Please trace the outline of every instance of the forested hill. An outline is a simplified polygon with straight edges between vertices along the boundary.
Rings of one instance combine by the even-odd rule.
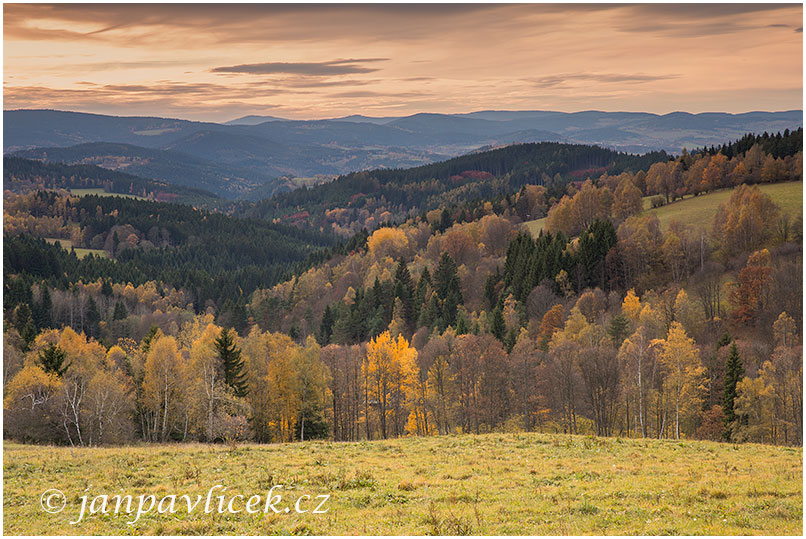
[[[746,134],[738,140],[717,146],[713,146],[692,151],[691,154],[706,153],[713,155],[720,153],[729,158],[744,154],[755,145],[759,145],[760,150],[776,159],[795,154],[803,149],[803,127],[791,131],[787,129],[781,132],[771,134],[766,132],[759,135],[751,133]]]
[[[3,156],[3,189],[18,193],[22,193],[44,189],[102,189],[107,193],[132,195],[166,201],[175,201],[199,205],[206,205],[220,201],[219,197],[202,189],[177,185],[158,180],[150,179],[93,165],[69,165],[61,163],[51,163],[11,156]]]
[[[196,209],[188,205],[147,201],[130,198],[97,196],[67,197],[54,192],[38,191],[24,195],[8,195],[5,200],[4,217],[4,304],[6,308],[28,301],[32,282],[44,282],[53,287],[66,289],[78,282],[90,282],[100,278],[107,282],[140,285],[149,281],[184,291],[185,303],[192,303],[196,310],[227,305],[243,305],[246,295],[256,288],[270,286],[285,279],[327,256],[326,249],[334,244],[330,236],[258,220],[234,218],[223,214]],[[100,255],[80,257],[40,238],[67,239],[76,249],[89,250]]]
[[[347,219],[364,221],[373,213],[382,220],[399,219],[409,214],[476,200],[489,199],[514,193],[525,184],[540,184],[561,195],[567,182],[595,176],[648,169],[653,163],[666,161],[671,157],[663,151],[634,155],[589,145],[543,142],[513,145],[498,149],[474,153],[441,162],[408,169],[374,170],[347,174],[330,183],[280,194],[246,209],[251,216],[267,217],[317,227],[330,224],[322,219],[337,213],[348,213]]]

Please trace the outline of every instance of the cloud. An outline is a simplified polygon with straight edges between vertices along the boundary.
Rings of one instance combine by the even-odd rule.
[[[576,81],[602,83],[641,83],[673,79],[679,77],[675,75],[620,74],[616,73],[573,73],[571,74],[560,74],[542,77],[535,79],[524,79],[541,88],[551,88],[565,86],[571,81]]]
[[[802,4],[575,4],[243,5],[113,4],[6,4],[3,9],[6,103],[28,108],[54,107],[158,115],[172,111],[222,110],[225,118],[277,105],[287,117],[328,117],[346,115],[372,108],[374,112],[465,112],[490,108],[565,110],[589,108],[665,111],[679,108],[740,111],[745,109],[798,108],[803,99],[794,92],[773,95],[776,88],[794,88],[802,82]],[[714,96],[732,94],[720,102]],[[418,99],[418,91],[431,93]]]
[[[399,93],[389,92],[363,91],[358,90],[360,91],[341,92],[333,94],[328,94],[328,97],[337,98],[362,98],[373,97],[396,98],[417,98],[430,96],[430,94],[419,92],[397,92]]]
[[[367,67],[359,65],[365,63],[388,61],[388,58],[368,58],[364,59],[344,59],[321,62],[274,62],[218,67],[212,69],[212,73],[238,73],[263,75],[268,74],[293,74],[309,76],[329,76],[375,72],[380,69]]]

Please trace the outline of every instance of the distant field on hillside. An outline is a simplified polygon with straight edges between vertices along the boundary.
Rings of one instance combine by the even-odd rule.
[[[531,234],[536,237],[545,226],[547,218],[542,218],[540,219],[524,222],[523,225],[527,230]]]
[[[82,196],[94,195],[101,196],[117,196],[127,198],[132,198],[142,200],[147,200],[146,198],[139,196],[129,194],[113,193],[107,192],[102,188],[91,188],[79,189],[75,188],[70,190],[71,195]]]
[[[649,213],[654,213],[658,218],[663,228],[668,227],[671,221],[675,220],[697,227],[712,228],[713,219],[720,205],[726,202],[730,197],[732,189],[726,189],[695,197],[688,197],[663,207],[645,210]],[[762,184],[758,185],[762,192],[770,196],[773,200],[783,211],[794,218],[803,212],[803,182],[786,182],[774,184]],[[648,207],[648,201],[649,197],[645,197],[645,208]]]
[[[726,189],[695,197],[688,197],[665,206],[659,208],[651,209],[651,196],[643,198],[645,212],[657,215],[662,228],[668,227],[671,221],[675,220],[697,227],[711,228],[714,216],[720,205],[724,203],[729,199],[732,189]],[[783,211],[794,218],[803,213],[803,182],[786,182],[774,184],[763,184],[757,185],[763,192],[768,194]],[[546,218],[522,223],[524,227],[533,235],[537,235],[545,226]]]
[[[105,250],[81,248],[77,247],[75,249],[76,254],[79,259],[91,254],[93,254],[103,258],[107,258],[107,254]],[[48,243],[55,244],[60,244],[65,250],[70,251],[73,246],[73,244],[71,240],[55,238],[45,238]]]
[[[84,449],[4,443],[4,534],[86,534],[233,534],[256,535],[295,534],[437,535],[556,534],[696,535],[749,534],[799,535],[802,531],[802,448],[681,441],[640,440],[544,434],[491,434],[423,437],[356,443],[311,442],[280,445],[169,445]],[[300,496],[329,494],[326,514],[264,513],[227,515],[197,511],[188,515],[186,504],[173,515],[151,512],[132,525],[125,524],[135,515],[94,515],[75,525],[68,524],[78,519],[82,496],[153,494],[158,500],[167,495],[203,496],[216,484],[227,488],[225,495],[265,496],[270,487],[282,484],[282,507],[292,505]],[[63,512],[48,515],[40,507],[41,494],[51,488],[65,493],[67,503]],[[302,507],[310,510],[319,503],[304,499]]]

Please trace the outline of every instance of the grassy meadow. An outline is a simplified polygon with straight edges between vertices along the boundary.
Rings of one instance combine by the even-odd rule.
[[[232,534],[255,535],[290,534],[447,534],[452,535],[533,534],[738,534],[802,535],[802,448],[724,444],[694,441],[632,440],[546,434],[489,434],[414,438],[356,443],[311,442],[280,445],[168,445],[77,449],[4,443],[4,534],[22,534]],[[264,495],[274,485],[282,485],[283,502],[307,495],[331,494],[325,514],[215,514],[179,512],[173,516],[153,511],[130,526],[131,516],[94,515],[75,525],[84,488],[90,499],[100,494],[204,495],[214,484],[226,485],[228,494]],[[46,514],[40,507],[40,494],[55,487],[67,495],[67,508],[59,514]]]
[[[91,254],[96,255],[103,258],[107,258],[107,254],[106,251],[99,249],[92,249],[75,247],[76,256],[80,259]],[[67,251],[69,251],[73,248],[73,244],[71,240],[56,238],[46,238],[47,243],[58,244]]]
[[[730,197],[732,189],[723,189],[699,196],[689,196],[662,207],[651,209],[651,196],[643,198],[645,215],[653,213],[659,218],[661,226],[665,231],[673,219],[697,228],[711,229],[714,217],[720,205],[726,202]],[[758,184],[762,192],[770,196],[783,212],[790,215],[793,219],[803,212],[803,182],[786,182],[773,184]],[[526,222],[522,224],[531,234],[536,236],[545,226],[546,218]]]
[[[694,197],[690,196],[668,205],[653,209],[647,209],[645,213],[654,213],[658,218],[663,229],[667,228],[673,219],[695,227],[710,229],[713,223],[713,219],[717,212],[720,205],[728,201],[733,189],[724,189],[703,195]],[[793,219],[803,212],[803,182],[786,182],[773,184],[758,184],[762,192],[770,196],[785,214],[789,214]],[[650,207],[650,197],[644,197],[645,209]]]
[[[113,193],[107,192],[102,188],[74,188],[70,190],[70,194],[77,196],[86,196],[90,195],[105,196],[116,196],[126,198],[131,198],[141,200],[148,200],[145,198],[140,196],[129,194],[117,193]]]

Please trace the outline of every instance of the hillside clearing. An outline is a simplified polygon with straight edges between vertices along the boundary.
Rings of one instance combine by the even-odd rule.
[[[74,249],[77,257],[80,259],[91,254],[96,255],[102,258],[108,258],[106,251],[98,249],[92,249],[75,247]],[[49,243],[54,244],[58,244],[63,248],[69,252],[73,248],[73,244],[71,240],[55,238],[44,238]]]
[[[643,198],[644,214],[656,214],[664,231],[673,219],[695,227],[710,230],[713,222],[713,218],[721,204],[726,203],[733,189],[724,189],[696,197],[690,196],[659,208],[651,209],[651,200],[655,195]],[[794,219],[803,213],[803,182],[785,182],[773,184],[758,184],[762,192],[770,196],[783,212],[789,215]],[[537,236],[546,225],[546,218],[524,222],[522,226],[533,236]]]
[[[196,444],[79,449],[4,444],[4,533],[9,534],[388,534],[646,534],[800,534],[802,530],[802,448],[686,441],[630,440],[547,434],[492,434],[413,438],[355,443],[312,442],[278,445],[213,446]],[[225,515],[179,512],[173,516],[152,511],[130,526],[130,516],[93,515],[76,525],[81,496],[105,494],[204,495],[216,483],[227,487],[228,494],[263,495],[274,485],[283,485],[283,499],[296,500],[301,495],[331,494],[327,514],[249,514]],[[68,504],[61,514],[46,514],[40,507],[40,494],[53,487],[66,493]]]
[[[102,188],[74,188],[70,190],[70,194],[77,196],[86,196],[90,195],[105,196],[116,196],[125,198],[129,198],[141,200],[148,200],[145,198],[140,196],[129,194],[107,192]]]
[[[711,229],[714,217],[720,205],[728,201],[733,189],[725,189],[695,197],[688,197],[665,206],[658,208],[645,210],[645,214],[656,214],[664,231],[673,219],[688,225],[698,228]],[[803,212],[803,182],[787,182],[772,184],[758,184],[762,192],[770,196],[775,203],[781,208],[782,212],[794,219]],[[647,201],[649,197],[645,197],[645,208],[648,206]]]

